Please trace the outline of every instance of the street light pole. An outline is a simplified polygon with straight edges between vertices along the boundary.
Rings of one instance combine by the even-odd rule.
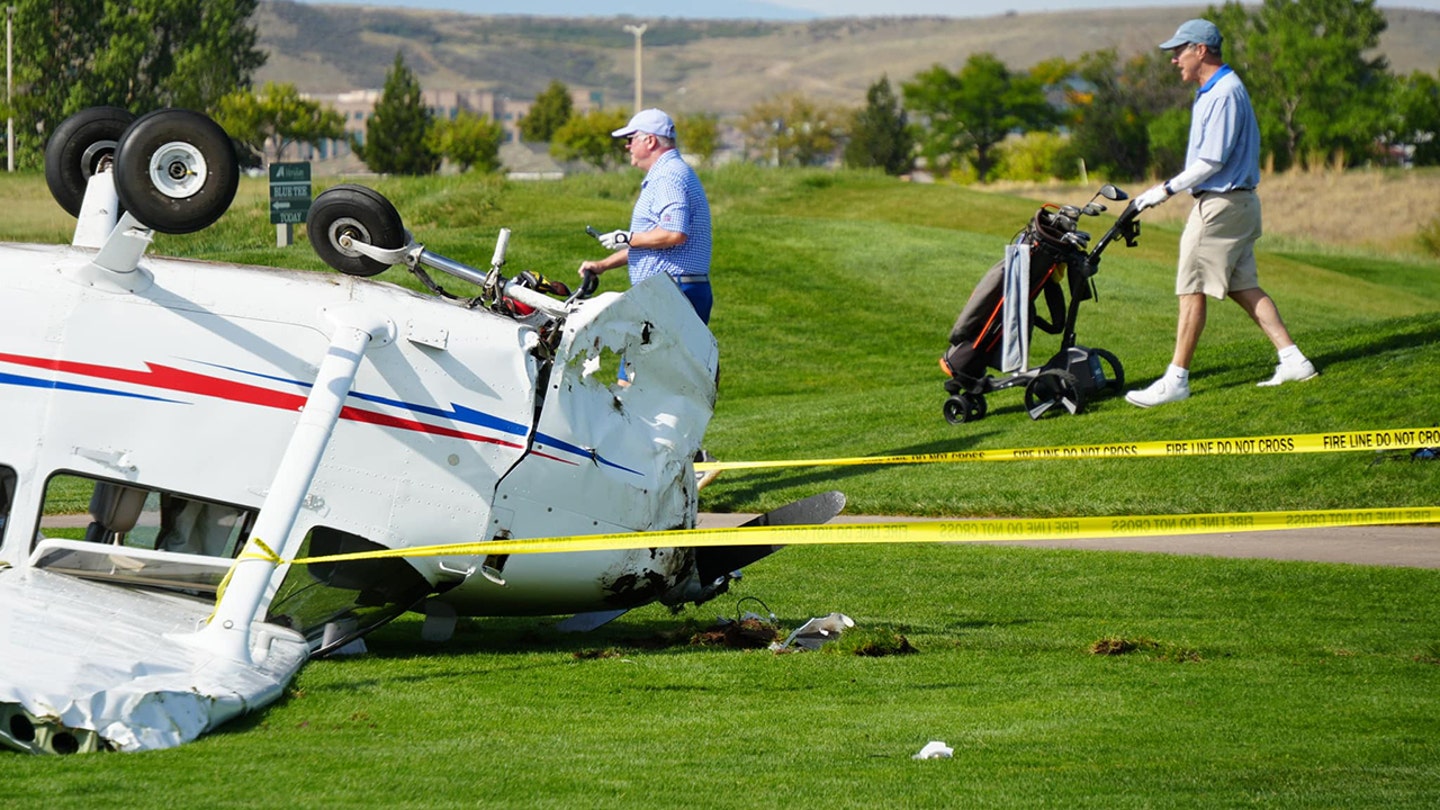
[[[635,38],[635,69],[634,112],[638,113],[642,108],[642,77],[643,73],[642,54],[642,37],[648,27],[645,23],[638,26],[627,25],[622,29],[633,34]]]
[[[6,91],[7,113],[6,139],[7,147],[7,171],[14,173],[14,149],[13,112],[11,108],[13,101],[13,74],[12,63],[13,39],[12,35],[13,19],[17,9],[15,5],[8,5],[6,9]]]

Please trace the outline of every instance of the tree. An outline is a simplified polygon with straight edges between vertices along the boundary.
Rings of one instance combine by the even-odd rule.
[[[984,183],[995,161],[991,151],[1012,132],[1052,129],[1057,116],[1046,100],[1040,82],[1022,73],[1013,73],[992,54],[982,53],[971,56],[957,75],[937,64],[902,86],[907,106],[921,115],[927,124],[922,130],[922,151],[936,168],[945,168],[957,160],[968,158],[974,165],[980,182]]]
[[[705,165],[710,164],[721,143],[718,116],[712,113],[697,113],[682,116],[677,122],[677,138],[681,141],[680,146],[682,152],[695,158]]]
[[[1087,168],[1114,175],[1116,179],[1143,179],[1150,171],[1177,172],[1183,163],[1187,139],[1188,101],[1194,92],[1177,78],[1165,52],[1154,49],[1121,65],[1114,49],[1084,54],[1078,61],[1063,68],[1072,152],[1086,162]],[[1178,153],[1169,124],[1180,121]],[[1151,126],[1164,117],[1168,124],[1158,128]]]
[[[239,90],[220,98],[215,106],[214,118],[233,138],[249,150],[257,161],[263,158],[267,145],[273,145],[277,162],[284,159],[285,150],[292,144],[305,143],[316,145],[326,140],[337,140],[345,137],[344,119],[341,114],[312,100],[302,98],[293,84],[267,83],[259,95]]]
[[[1337,152],[1350,155],[1368,153],[1387,124],[1394,82],[1383,56],[1366,57],[1375,51],[1387,22],[1372,0],[1266,0],[1258,10],[1231,1],[1212,17],[1225,35],[1223,54],[1244,80],[1257,113],[1265,148],[1274,155],[1276,168],[1285,169],[1311,156],[1327,157]]]
[[[251,86],[253,72],[265,63],[266,54],[256,48],[257,32],[251,20],[259,0],[209,0],[201,4],[161,0],[131,0],[122,4],[96,0],[8,0],[17,7],[14,22],[16,110],[20,165],[39,166],[45,133],[69,115],[95,105],[114,105],[139,114],[169,105],[210,111],[222,95]]]
[[[567,86],[557,80],[552,80],[548,87],[537,96],[528,113],[517,123],[523,140],[539,143],[549,142],[554,138],[555,134],[573,115],[573,101]]]
[[[892,176],[910,172],[914,162],[915,138],[910,129],[906,113],[892,89],[887,76],[883,76],[867,89],[866,106],[856,112],[851,122],[849,136],[843,154],[844,165],[859,168],[879,168]]]
[[[580,116],[573,116],[554,133],[550,149],[551,154],[561,160],[581,160],[601,170],[607,169],[619,163],[625,155],[619,141],[610,133],[625,126],[630,116],[624,109],[607,111],[595,110]]]
[[[811,166],[820,165],[834,158],[839,150],[844,132],[845,114],[837,108],[812,101],[797,93],[784,93],[760,101],[745,114],[741,123],[747,153],[780,166]]]
[[[1053,179],[1072,180],[1079,176],[1079,167],[1067,138],[1055,132],[1039,131],[1008,139],[997,149],[998,161],[991,175],[998,180],[1038,183]]]
[[[436,152],[458,166],[460,173],[469,172],[473,167],[484,173],[496,172],[501,168],[499,152],[504,139],[504,127],[487,117],[461,111],[454,120],[438,120],[432,131],[432,145]]]
[[[433,148],[430,133],[434,118],[422,98],[422,91],[417,79],[404,63],[403,55],[397,51],[395,62],[387,76],[383,90],[367,123],[365,140],[354,144],[355,152],[371,170],[382,173],[421,175],[437,172],[441,158]]]
[[[1417,71],[1398,84],[1396,105],[1397,118],[1396,131],[1388,138],[1393,144],[1411,146],[1414,150],[1411,158],[1416,165],[1440,165],[1440,74],[1432,75]]]

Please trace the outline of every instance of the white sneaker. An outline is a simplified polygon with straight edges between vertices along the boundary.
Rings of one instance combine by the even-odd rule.
[[[1126,400],[1136,406],[1146,408],[1187,399],[1190,395],[1188,383],[1176,383],[1167,376],[1159,379],[1143,390],[1137,390],[1127,393]]]
[[[1311,361],[1307,359],[1299,363],[1288,364],[1284,363],[1277,364],[1274,375],[1268,380],[1257,383],[1261,387],[1277,386],[1283,383],[1309,380],[1319,374]]]

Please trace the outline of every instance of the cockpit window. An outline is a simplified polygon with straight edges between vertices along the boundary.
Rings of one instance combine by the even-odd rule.
[[[213,600],[232,563],[247,542],[257,511],[127,482],[110,481],[67,473],[54,475],[46,484],[44,528],[32,556],[36,568],[87,578],[162,589]],[[428,581],[405,559],[369,559],[291,566],[270,605],[267,621],[304,633],[318,654],[335,649],[411,608],[433,590]],[[364,537],[319,524],[310,528],[296,556],[316,557],[384,550],[382,546]]]
[[[126,482],[117,482],[66,473],[52,476],[46,483],[42,528],[34,539],[31,562],[35,568],[84,578],[166,590],[212,601],[244,542],[256,517],[256,511]]]
[[[271,604],[267,621],[294,629],[307,636],[321,654],[335,649],[411,608],[433,588],[406,559],[381,558],[292,566]],[[384,547],[363,537],[322,525],[313,527],[304,539],[298,557],[312,557],[382,551]]]
[[[6,528],[11,510],[17,481],[17,476],[14,470],[8,466],[0,465],[0,547],[3,547],[6,537]]]
[[[127,483],[116,482],[70,474],[58,474],[47,481],[44,510],[47,515],[85,510],[67,520],[46,521],[77,524],[72,530],[45,528],[42,534],[130,548],[182,553],[229,559],[234,557],[243,546],[256,513],[249,509]]]

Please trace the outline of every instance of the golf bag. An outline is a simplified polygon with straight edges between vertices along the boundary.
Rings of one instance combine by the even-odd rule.
[[[1077,229],[1079,216],[1098,216],[1106,207],[1092,200],[1082,207],[1047,204],[1039,208],[1025,228],[1007,245],[1005,257],[986,272],[956,319],[939,366],[950,376],[944,385],[949,396],[943,409],[946,420],[956,424],[983,418],[987,409],[985,394],[1011,386],[1025,385],[1025,408],[1033,420],[1058,407],[1074,415],[1082,411],[1088,398],[1101,391],[1118,392],[1123,389],[1123,367],[1111,352],[1077,345],[1075,329],[1080,303],[1096,297],[1093,281],[1104,248],[1119,236],[1131,247],[1140,233],[1134,205],[1128,206],[1092,252],[1087,250],[1091,234]],[[1060,349],[1038,368],[1029,367],[1030,341],[1035,326],[1045,333],[1061,335]],[[1127,199],[1126,193],[1108,183],[1094,196],[1115,200]],[[1002,372],[1002,377],[989,376],[990,368]]]

